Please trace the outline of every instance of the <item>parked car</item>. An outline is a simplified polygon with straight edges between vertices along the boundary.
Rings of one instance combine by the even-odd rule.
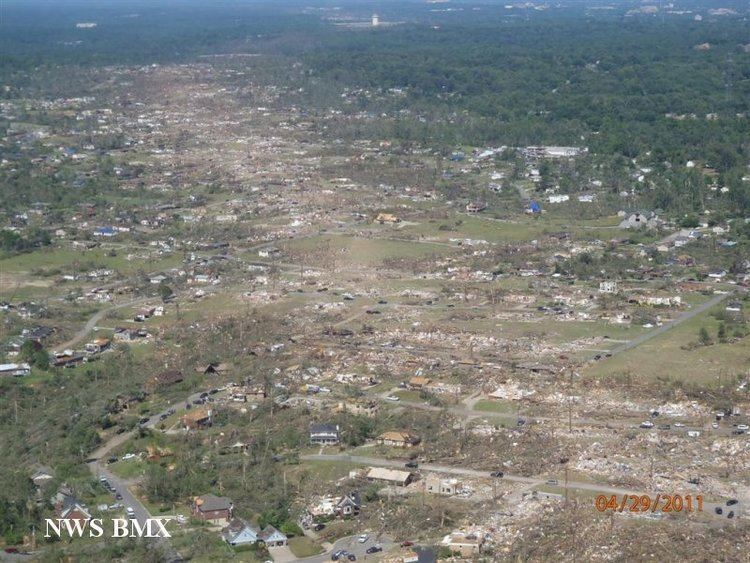
[[[123,500],[123,496],[119,493],[116,493],[115,495],[115,499],[119,501],[119,500]]]
[[[418,463],[415,461],[410,461],[405,464],[405,467],[414,469],[418,468]]]
[[[318,523],[320,524],[316,524],[313,528],[313,531],[317,532],[321,531],[326,528],[325,524],[321,523]]]
[[[356,561],[357,559],[356,555],[350,553],[348,554],[347,555],[347,559],[350,561]]]
[[[718,516],[719,515],[723,514],[723,509],[721,507],[717,507],[715,508],[715,512]]]
[[[734,516],[734,511],[730,511],[727,515],[727,518],[732,519]]]
[[[358,538],[358,542],[360,543],[364,543],[369,539],[369,535],[367,534],[361,534]]]
[[[382,551],[382,547],[378,546],[370,546],[366,551],[367,554],[371,554],[380,552]]]
[[[518,427],[525,425],[526,422],[525,419],[518,419],[517,422],[517,426],[520,426]]]
[[[640,424],[640,428],[649,429],[654,427],[654,423],[650,421],[646,420],[648,421],[644,421]]]
[[[732,506],[737,504],[739,500],[735,499],[731,499],[726,502],[726,506]]]
[[[392,395],[390,395],[386,397],[387,400],[392,401],[398,401],[400,400],[398,396]]]
[[[498,478],[502,478],[504,476],[504,472],[502,471],[493,471],[495,472],[491,472],[490,475],[492,477]]]

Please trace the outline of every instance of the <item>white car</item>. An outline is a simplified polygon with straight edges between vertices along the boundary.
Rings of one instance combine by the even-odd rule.
[[[361,543],[365,543],[369,538],[370,537],[366,534],[361,534],[358,538],[358,542]]]
[[[132,453],[128,453],[122,456],[124,457],[120,458],[124,461],[128,460],[133,459],[137,456],[136,455]]]
[[[737,427],[738,430],[743,430],[747,431],[750,427],[746,424],[738,424]]]
[[[685,426],[684,423],[679,422],[675,422],[673,427],[680,428]]]
[[[387,400],[392,401],[398,401],[400,400],[398,396],[392,395],[390,395],[386,397]]]
[[[640,424],[640,428],[653,428],[654,424],[653,422],[646,420],[648,421],[645,421]]]
[[[128,517],[132,517],[131,518],[135,516],[135,512],[133,508],[131,507],[127,507],[126,509],[126,513]]]

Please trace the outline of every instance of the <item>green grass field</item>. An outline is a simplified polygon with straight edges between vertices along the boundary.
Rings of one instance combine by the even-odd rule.
[[[662,377],[703,383],[718,382],[719,377],[733,376],[745,372],[750,368],[749,337],[731,344],[716,343],[709,346],[698,346],[690,350],[682,349],[684,345],[697,342],[700,328],[705,327],[715,342],[719,322],[707,311],[669,331],[632,349],[615,356],[605,361],[590,365],[585,371],[596,376],[604,377],[611,374],[630,372],[633,376],[651,379]]]
[[[293,554],[297,557],[300,558],[310,557],[319,554],[323,552],[323,548],[311,539],[305,536],[297,536],[289,539],[288,545]]]
[[[512,413],[518,410],[516,406],[511,401],[493,400],[479,400],[474,406],[474,410],[487,412],[504,413]]]

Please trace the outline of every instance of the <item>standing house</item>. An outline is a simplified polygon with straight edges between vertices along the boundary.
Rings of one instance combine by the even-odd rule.
[[[172,385],[182,382],[184,379],[182,372],[178,370],[168,370],[155,375],[152,379],[151,384],[154,388],[171,386]]]
[[[196,408],[189,411],[182,416],[182,423],[185,430],[195,430],[212,426],[212,410],[204,408]]]
[[[399,447],[403,448],[410,447],[417,445],[420,441],[419,437],[413,435],[407,432],[401,431],[389,431],[378,436],[376,440],[377,444],[394,447]]]
[[[456,553],[465,558],[472,558],[478,555],[481,551],[484,541],[484,537],[478,532],[469,532],[456,531],[444,537],[441,543],[442,546],[448,548],[452,553]]]
[[[365,477],[370,481],[377,481],[384,482],[391,485],[401,486],[405,486],[412,482],[414,478],[414,474],[410,472],[400,470],[378,467],[371,467]]]
[[[7,364],[0,364],[0,376],[25,376],[30,375],[31,371],[31,366],[27,363],[11,363]]]
[[[232,518],[233,512],[233,503],[231,499],[224,497],[219,497],[212,494],[209,494],[193,498],[192,511],[192,515],[198,519],[215,524],[222,525],[228,524]]]
[[[221,530],[221,535],[225,542],[233,546],[250,545],[254,544],[259,540],[260,528],[255,525],[250,523],[243,519],[237,518],[233,518],[226,527]]]
[[[267,547],[285,546],[288,540],[287,536],[269,524],[266,528],[261,531],[259,539],[265,543]]]
[[[424,483],[425,491],[433,494],[448,495],[454,495],[462,488],[462,484],[456,478],[445,478],[435,474],[430,474],[426,476]]]
[[[321,424],[312,424],[311,423],[309,433],[310,444],[331,445],[338,444],[340,439],[339,426],[337,425],[326,423]]]

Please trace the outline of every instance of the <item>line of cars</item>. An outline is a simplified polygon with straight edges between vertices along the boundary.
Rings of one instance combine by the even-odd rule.
[[[116,490],[109,482],[106,477],[103,476],[99,478],[100,485],[113,495],[117,501],[123,500],[123,496],[118,492]],[[126,507],[126,514],[128,518],[135,518],[135,512],[132,507]],[[124,506],[118,502],[109,507],[109,509],[116,509],[121,508]]]

